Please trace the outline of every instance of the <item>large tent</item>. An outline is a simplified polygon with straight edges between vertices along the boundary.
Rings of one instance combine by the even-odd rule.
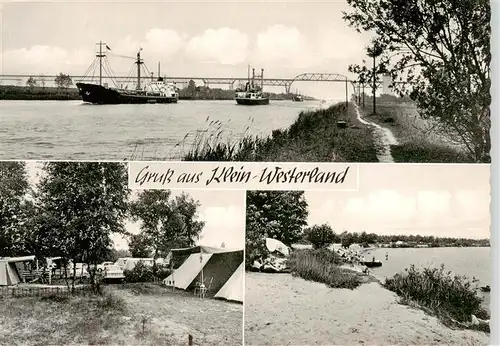
[[[168,277],[163,281],[165,285],[187,290],[193,289],[197,283],[203,282],[206,286],[210,283],[210,292],[218,292],[232,279],[233,283],[226,287],[227,293],[222,292],[219,297],[237,301],[239,298],[234,299],[224,297],[228,295],[238,296],[236,293],[230,293],[237,284],[238,276],[232,278],[235,273],[240,267],[243,268],[243,263],[244,259],[243,250],[237,249],[232,249],[218,248],[203,246],[198,246],[191,248],[173,249],[167,258],[170,262],[173,269],[176,259],[186,258],[181,265]],[[242,276],[240,282],[243,290]]]
[[[244,263],[241,263],[240,265],[230,278],[224,285],[215,295],[216,298],[220,298],[233,301],[243,302],[244,290]]]
[[[20,277],[18,268],[16,264],[19,263],[35,260],[35,256],[23,256],[25,257],[2,258],[0,260],[0,286],[6,286],[15,285],[21,282],[21,278]]]

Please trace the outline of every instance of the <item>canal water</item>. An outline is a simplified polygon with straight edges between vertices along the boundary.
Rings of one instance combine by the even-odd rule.
[[[80,101],[0,101],[0,159],[91,160],[177,160],[191,148],[197,136],[219,136],[219,142],[234,142],[246,135],[268,135],[275,129],[285,128],[291,125],[302,110],[318,108],[319,101],[305,101],[300,103],[289,101],[271,101],[269,106],[248,107],[235,105],[235,101],[181,101],[176,104],[126,105],[95,105],[85,104]]]

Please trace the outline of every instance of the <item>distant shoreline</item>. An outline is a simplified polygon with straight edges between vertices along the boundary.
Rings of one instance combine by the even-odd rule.
[[[81,99],[77,88],[65,88],[49,87],[33,86],[35,87],[22,86],[0,85],[0,100],[23,101],[76,101]],[[231,92],[231,96],[216,96],[208,94],[200,97],[192,96],[180,95],[178,100],[187,101],[228,101],[235,100]],[[270,94],[270,101],[291,101],[291,98],[277,97]],[[316,98],[308,98],[303,101],[318,101]],[[223,90],[226,92],[230,92],[229,90]],[[218,90],[216,89],[208,89],[211,90]]]

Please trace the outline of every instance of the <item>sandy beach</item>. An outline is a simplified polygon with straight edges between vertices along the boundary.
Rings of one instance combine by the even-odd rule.
[[[354,290],[329,288],[325,285],[293,277],[289,274],[268,274],[246,272],[245,321],[245,345],[417,345],[487,345],[490,337],[484,333],[467,330],[453,330],[440,323],[437,318],[427,315],[423,311],[398,304],[398,296],[383,288],[376,282],[364,284]]]

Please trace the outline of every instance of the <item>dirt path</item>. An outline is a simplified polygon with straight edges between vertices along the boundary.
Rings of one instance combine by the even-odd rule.
[[[379,162],[384,163],[394,163],[394,160],[391,154],[391,150],[390,146],[399,144],[391,130],[387,128],[381,126],[373,122],[368,121],[362,118],[358,105],[354,104],[355,109],[358,120],[365,125],[370,126],[374,128],[374,135],[375,145],[377,149],[377,155]]]
[[[453,330],[442,325],[436,318],[428,316],[422,311],[410,308],[397,303],[398,299],[396,295],[384,289],[377,283],[364,284],[355,290],[332,289],[322,284],[311,282],[285,274],[246,273],[245,322],[245,345],[387,345],[487,345],[489,337],[483,333],[471,331]]]

